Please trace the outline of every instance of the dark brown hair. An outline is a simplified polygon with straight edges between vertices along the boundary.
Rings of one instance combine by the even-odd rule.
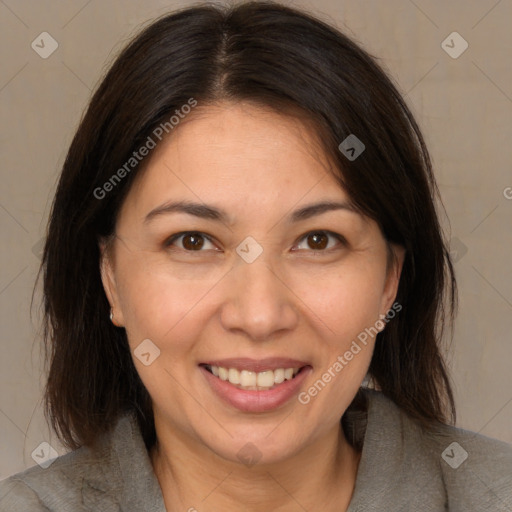
[[[455,420],[455,407],[449,379],[441,353],[443,325],[452,318],[457,295],[454,274],[434,204],[439,196],[423,137],[404,100],[374,58],[337,30],[305,13],[274,3],[252,2],[232,7],[198,6],[167,15],[148,26],[118,56],[92,98],[69,149],[53,203],[43,257],[45,322],[44,329],[49,375],[46,390],[46,415],[63,442],[72,448],[92,443],[127,411],[135,413],[148,448],[156,441],[150,399],[134,367],[124,329],[114,327],[109,320],[109,305],[100,280],[98,239],[113,235],[117,212],[142,165],[138,165],[100,199],[96,193],[147,139],[153,130],[193,97],[201,106],[221,101],[248,101],[278,109],[300,109],[305,120],[315,123],[328,156],[336,163],[334,174],[360,212],[376,220],[387,240],[405,247],[406,256],[396,300],[404,308],[378,336],[369,372],[376,385],[404,411],[426,426]],[[349,134],[354,134],[366,145],[363,153],[351,162],[337,147]]]

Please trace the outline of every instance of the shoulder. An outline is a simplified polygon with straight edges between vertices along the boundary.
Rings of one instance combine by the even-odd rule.
[[[448,499],[450,510],[507,511],[512,511],[512,446],[504,442],[467,430],[446,425],[432,431],[422,431],[421,436],[423,443],[423,451],[426,455],[438,460]]]
[[[46,468],[35,466],[0,482],[0,512],[43,511],[60,512],[98,510],[111,512],[124,510],[124,506],[132,500],[140,499],[133,494],[137,492],[143,497],[149,497],[157,491],[145,447],[133,417],[125,416],[119,420],[110,433],[104,435],[93,449],[85,446],[57,458]]]
[[[376,430],[381,430],[394,446],[394,460],[399,459],[402,467],[406,467],[414,476],[410,477],[419,488],[436,488],[445,495],[445,502],[450,511],[512,511],[512,445],[466,430],[447,425],[439,425],[427,430],[422,427],[380,392],[368,390],[369,408],[367,433],[375,437]]]
[[[36,493],[29,488],[17,475],[14,476],[0,482],[0,511],[3,512],[31,511],[38,512],[47,512],[49,510],[39,499]]]
[[[101,472],[105,462],[106,453],[93,451],[85,446],[77,450],[61,456],[53,460],[48,467],[36,466],[32,467],[5,480],[0,483],[0,512],[64,510],[72,508],[76,510],[83,510],[79,505],[83,500],[82,485],[84,480],[94,478],[96,473]]]

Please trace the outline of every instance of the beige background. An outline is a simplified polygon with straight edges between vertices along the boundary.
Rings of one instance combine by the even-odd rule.
[[[461,300],[453,347],[449,355],[455,384],[459,418],[458,425],[512,443],[512,336],[512,277],[510,267],[512,243],[512,101],[511,34],[512,4],[511,0],[320,0],[316,2],[306,0],[286,3],[309,8],[359,41],[391,73],[423,128],[432,156],[451,226]],[[192,2],[97,0],[1,0],[0,5],[0,52],[1,172],[0,223],[2,238],[0,257],[1,358],[0,363],[0,479],[34,464],[30,453],[45,440],[62,453],[62,449],[44,425],[40,404],[42,381],[36,310],[30,319],[30,297],[39,262],[40,245],[58,173],[85,104],[115,53],[150,19]],[[43,30],[50,33],[60,46],[48,59],[42,59],[30,45]],[[469,48],[455,60],[440,45],[455,30],[469,43]]]

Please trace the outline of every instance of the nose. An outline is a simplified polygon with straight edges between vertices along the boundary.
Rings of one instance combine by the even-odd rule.
[[[299,318],[298,310],[294,304],[297,299],[286,280],[275,270],[269,266],[268,261],[261,257],[252,263],[240,262],[229,274],[229,279],[224,283],[225,289],[225,299],[222,304],[220,318],[223,326],[227,331],[242,333],[251,340],[264,341],[273,338],[276,333],[292,330],[297,326]]]

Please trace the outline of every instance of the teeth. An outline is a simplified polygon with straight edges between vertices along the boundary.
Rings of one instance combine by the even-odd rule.
[[[300,368],[281,368],[273,370],[268,370],[260,372],[256,372],[245,370],[240,370],[233,368],[227,368],[216,366],[209,366],[211,372],[222,380],[228,381],[240,389],[251,390],[267,390],[273,388],[276,384],[280,384],[286,380],[291,380],[298,372]]]
[[[240,373],[240,378],[239,382],[233,382],[229,381],[233,384],[239,384],[242,386],[247,387],[251,387],[256,386],[257,380],[257,374],[254,372],[248,371],[243,369]]]
[[[274,370],[274,382],[277,384],[282,383],[285,379],[285,370],[283,369],[278,369]]]
[[[236,369],[230,368],[228,371],[228,379],[231,383],[235,384],[239,384],[241,383],[240,380],[241,379],[240,372]]]
[[[260,387],[269,387],[273,386],[275,382],[274,375],[274,371],[271,370],[267,371],[261,372],[257,374],[257,386]]]

